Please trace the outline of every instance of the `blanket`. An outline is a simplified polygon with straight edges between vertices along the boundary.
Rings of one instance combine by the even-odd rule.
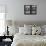
[[[46,36],[34,35],[22,35],[19,34],[15,35],[12,43],[11,46],[46,46]]]

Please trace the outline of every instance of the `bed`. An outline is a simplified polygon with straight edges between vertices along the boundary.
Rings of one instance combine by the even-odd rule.
[[[24,25],[25,28],[24,29],[26,29],[26,30],[23,30],[23,27],[21,27],[19,33],[18,33],[14,35],[13,42],[12,42],[11,46],[46,46],[46,35],[43,35],[43,36],[42,35],[38,35],[41,31],[40,31],[41,30],[40,27],[38,27],[37,28],[35,27],[35,29],[34,29],[34,27],[33,27],[33,35],[30,34],[30,32],[32,32],[31,29],[32,29],[31,25],[28,26],[27,25],[26,26]],[[20,26],[26,23],[21,23],[19,24]],[[26,24],[29,24],[29,22],[27,23]],[[38,30],[38,33],[36,31]],[[37,33],[35,34],[35,32]],[[36,29],[38,29],[36,30]],[[18,23],[18,22],[17,23]],[[36,31],[35,30],[36,30]],[[27,34],[28,33],[28,34]],[[26,35],[25,35],[26,34]],[[37,35],[36,34],[37,34]]]
[[[15,35],[13,41],[14,42],[10,45],[13,46],[46,46],[46,36],[34,35],[23,35],[22,33],[22,35],[18,33],[18,34]]]

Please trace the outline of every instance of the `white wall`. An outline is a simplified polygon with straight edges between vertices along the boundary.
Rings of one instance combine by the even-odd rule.
[[[15,14],[16,20],[20,20],[23,21],[21,20],[26,21],[45,21],[46,19],[46,5],[45,7],[46,1],[44,0],[45,1],[39,0],[16,0],[15,5],[16,6],[15,9],[16,9]],[[37,15],[28,15],[30,16],[26,15],[28,16],[24,15],[24,5],[32,5],[30,4],[37,5]]]
[[[0,4],[6,4],[7,6],[7,11],[8,13],[6,17],[7,19],[19,21],[46,21],[46,0],[0,0]],[[31,5],[32,4],[35,5],[33,4],[37,5],[37,15],[28,15],[30,16],[26,15],[28,16],[24,15],[24,5]]]

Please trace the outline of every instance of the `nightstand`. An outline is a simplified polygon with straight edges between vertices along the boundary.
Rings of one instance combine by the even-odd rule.
[[[13,37],[11,36],[0,36],[0,46],[11,46],[11,45],[13,41]],[[7,39],[8,39],[8,40],[7,41]],[[9,39],[10,39],[10,40],[9,41]]]
[[[11,46],[12,42],[10,41],[3,41],[3,46]]]

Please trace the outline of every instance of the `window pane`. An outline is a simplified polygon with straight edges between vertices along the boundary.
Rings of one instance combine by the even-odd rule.
[[[0,35],[2,35],[5,30],[5,13],[0,13]]]

